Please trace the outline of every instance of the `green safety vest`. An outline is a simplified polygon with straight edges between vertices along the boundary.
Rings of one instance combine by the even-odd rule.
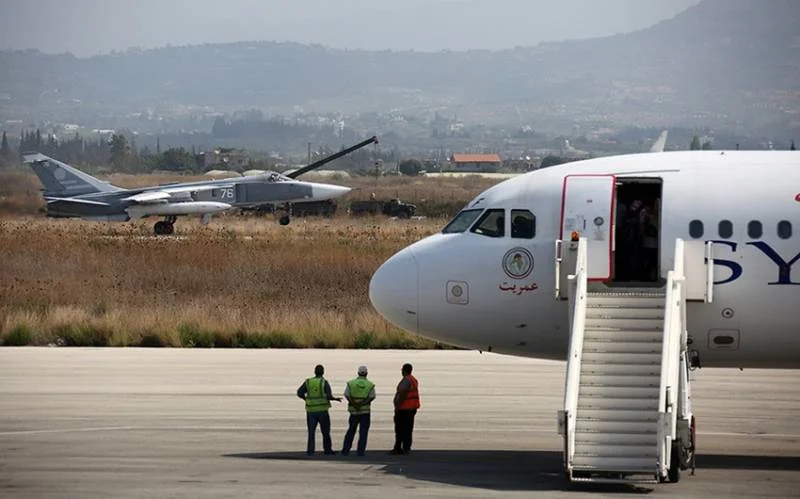
[[[366,378],[359,377],[348,381],[349,392],[350,398],[358,402],[365,401],[368,397],[375,385]],[[370,404],[358,406],[359,408],[354,407],[352,404],[348,404],[348,411],[352,414],[370,414]]]
[[[329,409],[331,405],[326,394],[324,389],[325,381],[323,377],[314,377],[312,378],[308,378],[305,383],[307,392],[305,400],[306,402],[306,410],[308,413],[323,412]]]

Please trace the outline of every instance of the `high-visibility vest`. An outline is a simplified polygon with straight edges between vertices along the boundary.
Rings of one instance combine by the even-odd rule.
[[[357,402],[361,402],[366,401],[375,385],[365,377],[359,377],[348,381],[348,385],[350,398]],[[348,411],[353,414],[369,414],[371,402],[364,405],[360,405],[358,409],[351,404],[348,404]]]
[[[397,410],[404,410],[417,409],[421,407],[418,388],[418,381],[411,375],[404,376],[410,383],[410,387],[407,392],[404,399],[399,406]]]
[[[326,382],[323,377],[314,377],[306,379],[306,396],[305,400],[306,406],[307,413],[322,412],[327,411],[331,405],[324,388]]]

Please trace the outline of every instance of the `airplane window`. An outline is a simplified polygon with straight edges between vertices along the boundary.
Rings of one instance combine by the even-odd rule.
[[[762,224],[758,221],[750,221],[748,224],[748,236],[752,239],[760,239],[763,233]]]
[[[490,237],[503,237],[505,233],[505,211],[501,209],[491,209],[486,211],[478,221],[472,227],[471,232]]]
[[[471,210],[464,210],[458,213],[454,219],[446,225],[442,231],[442,233],[462,233],[470,227],[477,217],[482,213],[483,209],[475,209]]]
[[[533,239],[535,235],[535,224],[536,220],[534,215],[528,210],[511,210],[511,237],[514,238]]]
[[[791,238],[792,234],[792,227],[791,222],[783,220],[778,223],[778,236],[782,239],[787,239]]]
[[[689,233],[691,237],[695,239],[702,238],[704,234],[703,222],[699,220],[692,220],[689,225]]]
[[[728,239],[732,237],[733,233],[733,226],[731,222],[727,220],[722,220],[724,221],[719,222],[718,228],[719,236],[724,239]]]

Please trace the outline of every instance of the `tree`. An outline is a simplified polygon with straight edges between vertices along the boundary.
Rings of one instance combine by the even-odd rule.
[[[412,158],[403,161],[399,163],[398,168],[401,174],[405,175],[414,176],[419,174],[424,168],[424,164],[418,159]]]
[[[569,162],[569,160],[563,157],[553,155],[549,155],[543,158],[539,168],[544,168],[557,165],[563,164]]]
[[[790,150],[794,151],[796,150],[795,141],[791,139]],[[4,136],[5,138],[5,133]]]
[[[123,167],[127,161],[128,156],[130,152],[127,139],[123,134],[113,134],[109,143],[110,149],[110,162],[116,167]]]
[[[704,141],[703,142],[701,148],[703,150],[712,150],[712,144],[711,140],[706,140]]]
[[[690,145],[690,150],[700,150],[701,148],[701,144],[698,136],[696,134],[692,139]]]
[[[178,148],[171,148],[164,151],[159,162],[162,169],[175,171],[176,170],[193,170],[197,168],[197,163],[194,157],[187,150],[182,147]]]
[[[2,141],[0,145],[0,165],[4,166],[8,165],[12,163],[14,159],[14,154],[9,146],[7,135],[4,130],[2,136]]]

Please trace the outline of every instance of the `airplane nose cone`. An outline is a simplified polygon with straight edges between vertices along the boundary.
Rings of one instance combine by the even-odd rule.
[[[397,326],[412,332],[418,332],[418,267],[415,257],[409,249],[405,249],[391,257],[375,272],[370,282],[369,291],[369,297],[375,309],[386,319]]]
[[[351,188],[342,186],[326,184],[313,184],[312,189],[312,195],[315,200],[323,200],[335,198],[343,195],[351,191]]]

